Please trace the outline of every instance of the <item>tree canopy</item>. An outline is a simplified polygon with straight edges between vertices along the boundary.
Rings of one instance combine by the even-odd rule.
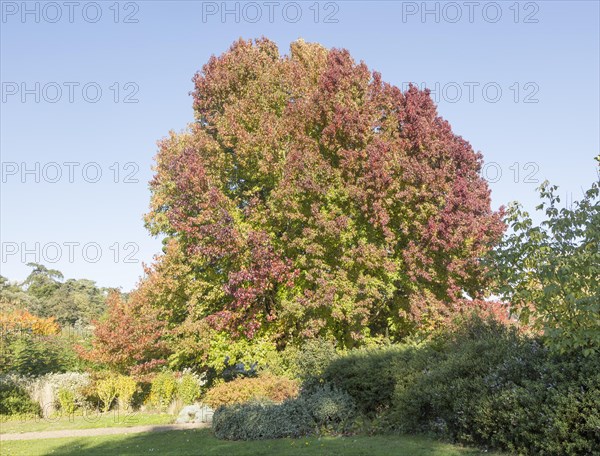
[[[63,282],[64,277],[61,272],[36,263],[28,263],[32,270],[22,284],[12,283],[0,275],[0,302],[3,307],[2,311],[19,310],[26,310],[37,316],[45,318],[54,317],[62,326],[89,325],[94,318],[98,318],[106,309],[105,303],[108,289],[98,287],[94,281],[86,279],[68,279]]]
[[[465,298],[482,298],[486,290],[481,259],[499,240],[503,232],[502,213],[491,210],[489,188],[479,174],[483,158],[439,116],[429,93],[412,86],[406,91],[383,81],[381,75],[354,61],[348,51],[299,41],[292,43],[289,55],[281,56],[276,45],[267,39],[238,41],[223,55],[211,58],[194,79],[195,122],[180,133],[172,132],[159,143],[155,175],[151,183],[151,209],[145,220],[152,234],[165,236],[165,253],[152,268],[156,301],[173,319],[188,325],[206,325],[213,330],[251,338],[266,332],[283,345],[296,338],[320,336],[335,339],[344,346],[355,346],[367,337],[401,337],[416,327],[434,324],[461,306]]]

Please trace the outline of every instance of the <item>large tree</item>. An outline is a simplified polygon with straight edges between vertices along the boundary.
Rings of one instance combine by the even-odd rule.
[[[61,286],[61,281],[64,277],[60,271],[53,269],[49,269],[43,265],[36,263],[28,263],[27,266],[34,268],[22,284],[30,295],[38,299],[47,299]]]
[[[183,133],[173,133],[160,142],[147,225],[153,234],[167,236],[169,246],[155,270],[172,270],[177,276],[162,275],[168,291],[161,294],[160,303],[187,324],[196,323],[252,338],[259,332],[267,332],[283,345],[294,338],[323,336],[337,339],[344,346],[354,346],[366,337],[384,335],[401,336],[417,325],[429,325],[455,310],[466,296],[479,299],[485,291],[481,258],[499,239],[504,229],[500,213],[491,211],[489,189],[479,173],[483,158],[438,115],[428,92],[412,87],[404,93],[362,63],[356,64],[347,51],[296,41],[287,56],[281,56],[275,44],[268,40],[238,41],[220,57],[213,57],[195,77],[194,104],[196,119]]]
[[[97,287],[94,281],[86,279],[68,279],[47,299],[42,302],[40,313],[53,316],[63,325],[70,325],[72,326],[77,324],[86,325],[90,324],[93,319],[100,317],[106,308],[106,298],[108,293],[107,289]]]

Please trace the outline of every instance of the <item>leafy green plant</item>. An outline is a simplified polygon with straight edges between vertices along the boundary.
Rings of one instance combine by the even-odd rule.
[[[514,353],[494,373],[495,387],[487,394],[479,399],[471,400],[473,411],[472,434],[470,438],[477,443],[510,451],[519,454],[553,454],[570,455],[595,454],[600,445],[600,357],[580,354],[576,356],[557,355],[539,348]]]
[[[519,454],[563,454],[568,455],[591,454],[600,444],[600,356],[573,351],[559,355],[545,347],[538,338],[520,334],[516,329],[493,321],[474,318],[463,322],[457,328],[437,335],[435,339],[415,350],[419,353],[402,364],[398,364],[396,386],[391,408],[380,417],[387,430],[434,433],[464,443],[496,448]]]
[[[136,393],[137,387],[137,383],[134,378],[128,376],[122,375],[118,375],[115,380],[115,386],[116,392],[118,399],[119,409],[127,410],[131,407],[134,394]]]
[[[523,321],[530,322],[544,333],[549,346],[561,352],[580,348],[586,356],[600,350],[600,222],[600,181],[592,184],[581,200],[575,202],[569,207],[559,208],[560,198],[556,193],[557,187],[545,182],[539,189],[542,202],[536,209],[544,211],[545,218],[539,226],[535,225],[530,215],[515,203],[508,207],[506,220],[513,231],[502,242],[493,255],[497,284],[497,292],[508,302]]]
[[[32,401],[27,391],[10,376],[0,376],[0,415],[13,415],[30,414],[39,416],[41,412],[41,408],[37,402]]]
[[[310,412],[314,426],[321,432],[334,433],[342,433],[348,431],[352,427],[354,418],[356,417],[356,405],[354,400],[348,393],[329,384],[327,384],[302,392],[297,400]]]
[[[450,435],[463,441],[468,441],[474,429],[473,424],[474,403],[491,393],[487,382],[501,381],[493,378],[495,370],[513,354],[523,354],[527,349],[522,344],[515,331],[505,328],[498,324],[481,320],[474,320],[468,322],[455,333],[441,336],[437,342],[439,353],[430,352],[429,361],[425,366],[408,362],[413,372],[409,382],[398,382],[395,393],[393,409],[391,413],[397,426],[401,429],[409,432],[432,431]]]
[[[319,338],[308,340],[298,348],[294,347],[286,348],[287,356],[291,358],[291,363],[293,367],[293,373],[302,381],[304,386],[315,385],[323,382],[322,375],[324,371],[339,355],[335,343],[329,340]]]
[[[76,408],[75,396],[74,392],[67,389],[63,388],[59,389],[57,394],[59,403],[60,404],[60,408],[65,414],[70,415],[74,413]]]
[[[5,339],[1,357],[3,362],[0,366],[0,372],[14,372],[21,375],[38,376],[53,372],[64,372],[74,367],[77,363],[76,357],[73,350],[61,336],[54,335],[46,336],[27,334],[21,334],[16,337],[9,337]]]
[[[382,348],[368,348],[353,350],[346,355],[335,358],[324,368],[321,377],[321,381],[332,385],[346,392],[353,398],[361,412],[366,416],[373,417],[390,405],[394,391],[396,379],[394,368],[397,362],[405,358],[406,346],[389,346]]]
[[[104,378],[97,381],[96,386],[96,392],[99,398],[103,404],[103,412],[107,412],[110,408],[113,402],[117,395],[117,385],[116,380],[114,376],[108,376]]]
[[[172,372],[161,372],[155,376],[151,383],[151,388],[149,400],[151,404],[161,410],[165,409],[171,402],[174,399],[177,387],[177,382]]]
[[[188,405],[193,404],[200,395],[200,386],[199,381],[197,377],[190,373],[185,373],[187,374],[182,375],[177,388],[177,393],[178,397],[184,405]]]

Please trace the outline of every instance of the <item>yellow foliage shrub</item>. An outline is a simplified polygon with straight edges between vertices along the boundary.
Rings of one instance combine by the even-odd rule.
[[[45,336],[59,334],[60,328],[54,317],[46,318],[41,318],[31,314],[27,311],[21,310],[16,311],[7,313],[0,313],[0,333],[5,334],[24,332],[30,333],[36,335],[40,335]]]

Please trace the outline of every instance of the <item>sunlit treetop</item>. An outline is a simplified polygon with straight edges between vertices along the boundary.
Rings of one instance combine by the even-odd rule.
[[[212,57],[194,79],[195,120],[183,133],[172,133],[159,143],[150,210],[145,219],[152,234],[168,236],[170,245],[155,270],[182,271],[177,293],[162,293],[161,305],[185,310],[186,318],[249,337],[266,330],[282,341],[318,335],[334,338],[349,347],[369,336],[402,336],[416,326],[433,324],[457,309],[465,296],[480,298],[486,291],[480,259],[499,239],[504,229],[500,213],[491,211],[489,187],[479,174],[483,158],[439,116],[428,92],[411,87],[405,92],[385,81],[363,63],[356,63],[346,50],[326,48],[299,40],[291,44],[289,55],[281,56],[275,43],[265,38],[253,41],[238,40],[220,57]]]

